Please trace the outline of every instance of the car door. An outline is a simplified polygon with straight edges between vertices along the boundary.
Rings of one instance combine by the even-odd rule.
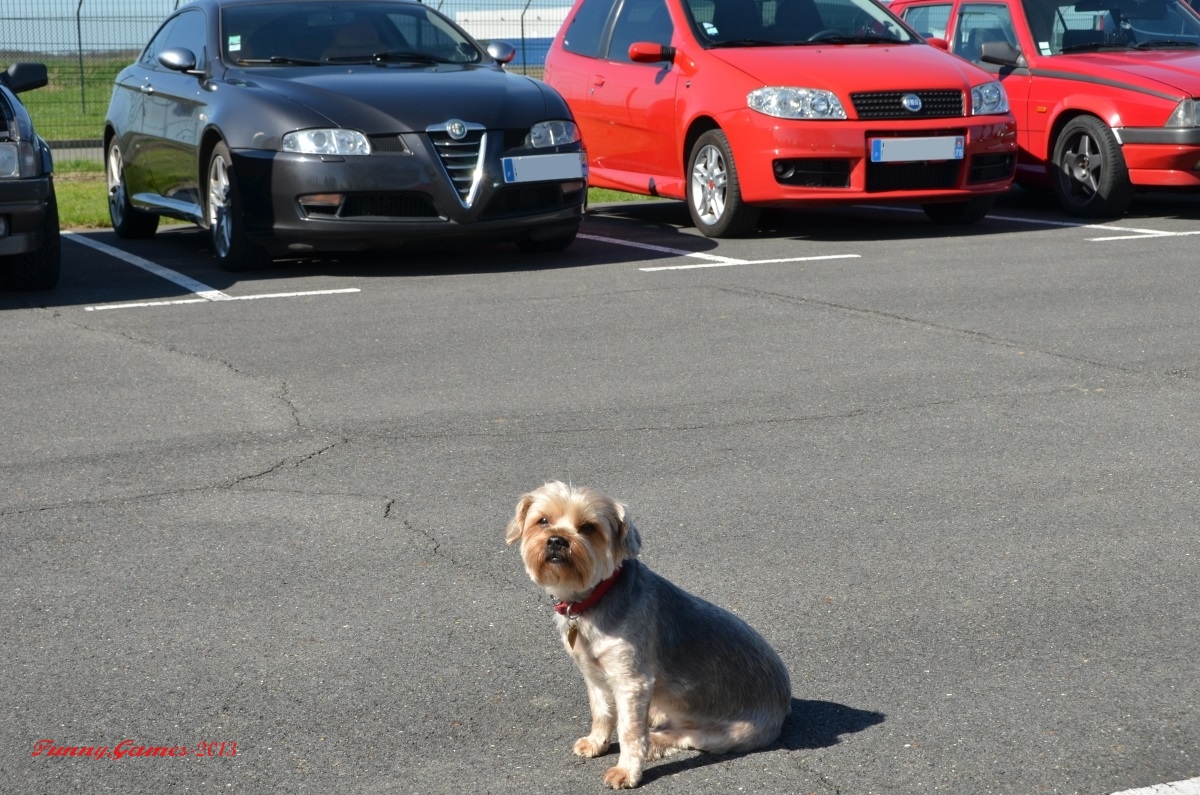
[[[204,77],[171,69],[156,60],[150,79],[151,89],[148,93],[146,119],[147,134],[154,138],[157,150],[152,167],[154,183],[159,194],[170,203],[179,203],[179,209],[186,212],[197,212],[200,205],[200,166],[198,162],[198,150],[208,92]],[[196,71],[204,71],[208,58],[206,17],[201,10],[182,11],[175,19],[175,24],[167,31],[158,54],[167,49],[183,48],[192,52],[196,59]]]
[[[608,39],[606,56],[595,61],[588,88],[599,148],[604,154],[604,168],[647,176],[678,176],[681,168],[677,155],[679,148],[674,140],[675,122],[675,95],[679,72],[670,62],[636,63],[630,59],[629,48],[634,42],[643,42],[668,46],[672,43],[674,28],[665,0],[621,0]]]
[[[154,129],[158,124],[159,109],[151,102],[158,53],[163,50],[170,31],[177,21],[173,16],[163,24],[142,51],[137,61],[119,74],[114,85],[110,114],[119,137],[124,177],[129,195],[133,196],[158,193],[153,181],[152,165],[158,149],[157,136]]]
[[[958,6],[951,39],[951,51],[963,57],[985,70],[995,74],[1005,88],[1018,129],[1018,139],[1023,142],[1029,141],[1031,74],[1027,66],[998,65],[981,61],[981,48],[987,41],[1005,41],[1023,53],[1031,52],[1032,42],[1018,2],[982,2],[961,2]],[[1027,161],[1027,152],[1018,155],[1021,161]]]

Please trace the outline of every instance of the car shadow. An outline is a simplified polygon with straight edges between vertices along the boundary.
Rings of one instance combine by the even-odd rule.
[[[780,737],[772,744],[752,752],[732,754],[714,754],[702,753],[652,766],[645,769],[642,784],[683,772],[759,753],[782,750],[810,750],[830,747],[839,744],[843,735],[857,733],[884,722],[886,717],[883,713],[855,708],[834,702],[793,698],[790,713],[784,724]]]

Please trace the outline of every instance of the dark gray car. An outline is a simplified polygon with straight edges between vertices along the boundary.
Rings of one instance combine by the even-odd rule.
[[[16,95],[48,84],[47,69],[42,63],[13,63],[0,76],[0,158],[0,284],[7,289],[18,290],[51,289],[57,284],[60,272],[61,248],[57,203],[54,190],[52,157],[49,146],[35,131],[30,115]]]
[[[485,49],[447,18],[423,4],[405,0],[195,0],[168,17],[137,60],[117,75],[104,132],[111,221],[118,236],[132,238],[152,236],[161,215],[186,220],[209,230],[216,259],[229,271],[260,267],[276,256],[386,248],[453,241],[514,242],[529,251],[556,251],[571,245],[580,223],[586,196],[586,158],[572,114],[558,93],[540,81],[503,70],[514,50],[498,42]]]

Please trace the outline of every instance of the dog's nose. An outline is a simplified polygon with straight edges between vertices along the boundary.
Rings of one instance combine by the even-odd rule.
[[[559,551],[567,549],[568,544],[567,540],[559,536],[553,536],[547,539],[546,544],[547,549],[551,551]]]

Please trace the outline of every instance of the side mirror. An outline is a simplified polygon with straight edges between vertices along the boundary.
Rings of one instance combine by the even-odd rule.
[[[1027,63],[1020,51],[1015,47],[1006,41],[989,41],[982,44],[980,48],[981,54],[979,59],[983,62],[1004,66],[1026,67]]]
[[[628,54],[631,61],[639,63],[673,62],[676,52],[674,47],[649,42],[635,42],[629,46]]]
[[[515,58],[516,50],[514,46],[507,42],[503,41],[492,41],[487,44],[486,50],[489,56],[502,64],[508,64]]]
[[[168,48],[160,53],[158,57],[159,63],[171,70],[185,73],[192,72],[196,69],[196,56],[191,50],[184,48]]]
[[[48,85],[48,74],[46,64],[31,62],[18,62],[10,65],[4,74],[0,78],[14,93],[19,93]]]
[[[926,42],[935,47],[944,51],[949,52],[949,43],[946,39],[938,37],[926,37]]]

